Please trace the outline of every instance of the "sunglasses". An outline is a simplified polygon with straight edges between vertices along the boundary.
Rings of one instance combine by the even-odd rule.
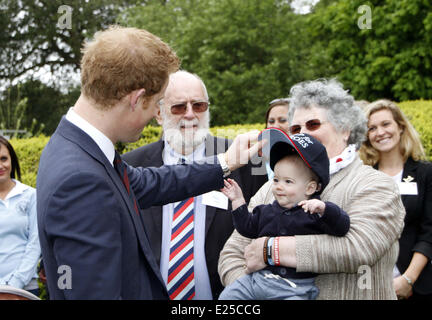
[[[194,102],[190,102],[192,107],[193,112],[197,113],[201,113],[207,111],[210,103],[206,101],[196,101]],[[179,103],[172,105],[171,105],[170,109],[172,114],[177,115],[185,114],[187,111],[187,106],[188,102],[182,102],[184,103]]]
[[[289,129],[291,134],[297,134],[301,132],[301,128],[305,126],[307,130],[312,131],[318,130],[324,122],[322,122],[318,119],[312,119],[307,121],[306,121],[305,125],[291,125]]]

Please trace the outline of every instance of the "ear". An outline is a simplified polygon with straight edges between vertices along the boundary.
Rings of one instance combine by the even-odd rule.
[[[161,108],[160,106],[156,116],[155,117],[156,120],[159,125],[162,126],[163,123],[161,113]]]
[[[309,196],[313,195],[317,190],[318,190],[319,186],[317,182],[313,180],[312,180],[310,181],[309,181],[306,187],[306,195]]]
[[[351,134],[350,130],[346,130],[342,132],[342,136],[345,143],[348,145],[348,141],[350,136],[350,132]]]
[[[130,106],[132,110],[135,110],[137,103],[137,102],[139,98],[144,96],[145,92],[145,89],[143,88],[141,89],[135,90],[130,93],[129,102],[130,102]]]

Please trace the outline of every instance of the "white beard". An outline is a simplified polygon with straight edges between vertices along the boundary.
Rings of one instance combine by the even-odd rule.
[[[209,133],[209,113],[207,110],[200,122],[198,119],[190,120],[181,120],[177,123],[175,123],[175,119],[173,119],[165,115],[162,111],[163,126],[162,124],[165,139],[176,152],[180,154],[186,155],[190,154],[194,151],[196,147],[203,143],[206,137]],[[181,127],[185,126],[186,128],[194,126],[192,125],[197,125],[197,130],[195,131],[192,129],[187,129],[182,132]]]

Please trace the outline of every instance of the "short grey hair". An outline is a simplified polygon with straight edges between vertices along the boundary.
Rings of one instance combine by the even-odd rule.
[[[348,130],[351,132],[347,143],[356,145],[356,149],[358,150],[366,138],[367,126],[367,120],[361,108],[354,104],[354,97],[348,93],[348,90],[344,90],[342,84],[335,79],[319,79],[317,80],[302,82],[293,86],[290,91],[290,108],[288,114],[288,120],[291,126],[294,113],[297,109],[308,109],[312,107],[322,108],[326,110],[328,121],[334,126],[337,131],[342,132]]]

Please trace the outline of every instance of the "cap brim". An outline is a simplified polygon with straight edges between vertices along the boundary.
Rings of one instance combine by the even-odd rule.
[[[298,153],[297,149],[289,137],[287,133],[280,129],[276,128],[267,128],[262,131],[259,135],[258,140],[264,139],[268,141],[264,146],[262,150],[264,156],[269,160],[271,169],[273,170],[276,163],[282,158],[288,155],[293,154],[298,154],[303,158],[301,154]]]

